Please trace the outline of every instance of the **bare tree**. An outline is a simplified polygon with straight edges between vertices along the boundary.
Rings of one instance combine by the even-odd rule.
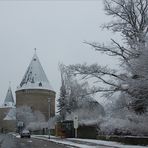
[[[95,50],[113,57],[119,58],[119,61],[122,68],[120,72],[116,70],[111,69],[107,66],[104,67],[97,64],[89,65],[83,64],[73,65],[69,66],[72,73],[76,75],[78,74],[83,75],[83,79],[87,79],[90,78],[95,79],[95,84],[97,81],[97,86],[92,89],[91,93],[95,93],[100,92],[106,95],[110,95],[118,91],[126,93],[129,98],[131,99],[127,105],[133,109],[137,112],[145,112],[146,108],[148,105],[147,97],[148,99],[148,91],[147,74],[146,61],[142,60],[148,58],[147,54],[148,50],[147,42],[148,26],[148,0],[104,0],[106,14],[112,16],[114,19],[103,27],[111,30],[116,33],[117,32],[121,33],[123,44],[119,43],[113,39],[111,39],[111,45],[107,45],[101,44],[95,42],[91,43],[85,42],[92,46]],[[141,65],[145,68],[143,74],[140,69]]]

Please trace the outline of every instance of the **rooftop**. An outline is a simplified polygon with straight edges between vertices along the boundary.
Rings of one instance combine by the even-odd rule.
[[[35,53],[31,61],[23,78],[18,88],[17,89],[17,90],[28,89],[40,89],[53,90],[50,84],[44,71],[37,55],[36,52]]]
[[[4,101],[4,106],[8,106],[6,107],[10,106],[14,106],[15,102],[14,104],[14,100],[12,92],[10,85],[9,87]]]

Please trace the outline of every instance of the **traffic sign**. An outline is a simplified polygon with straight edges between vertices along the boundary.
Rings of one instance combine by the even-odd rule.
[[[78,127],[78,115],[74,115],[74,121],[73,119],[74,123],[74,128],[77,129]]]

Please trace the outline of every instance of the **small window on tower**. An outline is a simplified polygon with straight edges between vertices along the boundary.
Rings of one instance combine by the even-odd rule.
[[[39,84],[40,88],[42,85],[41,81]]]
[[[36,58],[34,58],[34,61],[36,61]]]

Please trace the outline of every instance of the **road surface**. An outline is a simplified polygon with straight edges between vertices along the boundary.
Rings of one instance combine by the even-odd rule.
[[[0,135],[0,148],[75,148],[73,147],[60,144],[57,144],[53,142],[42,140],[31,138],[17,138],[11,135]]]
[[[91,144],[90,146],[89,142],[87,145],[87,142],[81,142],[77,141],[76,143],[77,145],[73,144],[75,145],[73,146],[74,145],[70,146],[62,144],[58,144],[58,143],[47,140],[43,140],[34,138],[19,138],[14,136],[10,134],[0,134],[0,148],[81,148],[86,146],[88,148],[116,148],[111,146],[98,145],[94,144],[94,145]],[[83,144],[80,146],[78,146],[78,144]],[[83,145],[84,144],[86,145]]]

